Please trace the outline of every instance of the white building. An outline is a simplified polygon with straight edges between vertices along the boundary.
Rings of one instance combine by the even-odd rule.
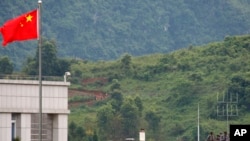
[[[39,81],[33,80],[14,80],[0,79],[0,141],[11,141],[17,137],[21,139],[21,141],[38,141],[39,137]],[[43,141],[67,141],[68,129],[68,115],[70,112],[68,109],[68,87],[70,84],[69,82],[57,81],[42,81],[42,111],[43,115],[42,126],[43,127],[42,134]]]

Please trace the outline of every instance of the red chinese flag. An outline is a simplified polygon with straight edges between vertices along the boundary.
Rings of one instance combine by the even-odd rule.
[[[2,34],[3,40],[2,45],[5,46],[9,43],[13,42],[14,41],[21,41],[25,40],[34,39],[38,38],[38,27],[37,14],[37,10],[33,10],[33,11],[28,12],[12,19],[7,21],[1,28],[0,26],[0,31]]]

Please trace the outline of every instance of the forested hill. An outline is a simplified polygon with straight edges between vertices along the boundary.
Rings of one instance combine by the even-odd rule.
[[[138,140],[138,132],[140,128],[144,128],[146,132],[146,137],[148,141],[197,141],[197,110],[199,102],[200,114],[200,141],[206,140],[208,133],[212,131],[216,135],[227,130],[230,124],[250,124],[250,65],[249,61],[250,57],[250,35],[242,36],[226,37],[223,41],[210,43],[206,45],[181,49],[171,53],[147,55],[139,57],[134,57],[126,55],[115,61],[100,61],[94,62],[77,60],[71,67],[71,90],[77,90],[74,97],[70,97],[70,101],[76,103],[88,98],[79,97],[79,91],[84,90],[101,90],[106,93],[111,97],[105,101],[98,101],[91,108],[87,107],[83,103],[72,109],[69,118],[69,141],[80,141],[84,139],[76,139],[85,135],[83,133],[77,135],[76,126],[82,126],[85,132],[89,129],[98,130],[98,140],[112,140],[119,141],[123,140],[127,137],[136,137],[135,140]],[[109,81],[104,82],[104,78]],[[229,117],[226,117],[226,112]]]
[[[64,0],[43,0],[42,16],[43,36],[50,39],[53,39],[57,42],[59,55],[62,56],[74,57],[93,60],[103,60],[116,59],[126,52],[135,55],[149,54],[159,52],[167,52],[192,45],[198,45],[214,41],[222,40],[225,36],[232,35],[237,35],[248,34],[250,31],[250,2],[246,0],[156,0],[90,0],[83,1],[81,0],[68,1]],[[7,20],[37,7],[37,1],[17,0],[0,0],[0,26]],[[6,55],[12,58],[13,62],[16,64],[30,56],[34,56],[36,45],[36,41],[22,43],[15,43],[4,49],[0,48],[0,55]]]

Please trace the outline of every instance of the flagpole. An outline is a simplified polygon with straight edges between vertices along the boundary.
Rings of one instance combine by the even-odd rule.
[[[200,123],[199,119],[200,121],[199,117],[200,119],[199,115],[200,117],[199,108],[199,102],[198,105],[198,112],[197,110],[198,115],[196,116],[198,116],[198,120],[197,131],[197,141],[200,141],[200,128],[199,121]]]
[[[41,30],[42,32],[41,23],[41,12],[42,0],[38,0],[38,28],[39,26],[38,33],[38,40],[39,56],[39,141],[42,141],[42,52],[41,54],[42,41]]]

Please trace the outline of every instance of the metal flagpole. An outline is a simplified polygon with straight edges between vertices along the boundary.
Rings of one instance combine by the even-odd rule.
[[[200,113],[199,115],[199,102],[198,104],[198,120],[197,133],[197,141],[200,141],[200,128],[199,121],[200,123],[199,119],[200,121],[199,117]]]
[[[38,0],[38,28],[39,26],[38,33],[38,38],[39,36],[38,40],[39,56],[39,141],[42,141],[42,59],[41,55],[42,55],[41,51],[42,45],[41,26],[41,12],[42,0]]]

